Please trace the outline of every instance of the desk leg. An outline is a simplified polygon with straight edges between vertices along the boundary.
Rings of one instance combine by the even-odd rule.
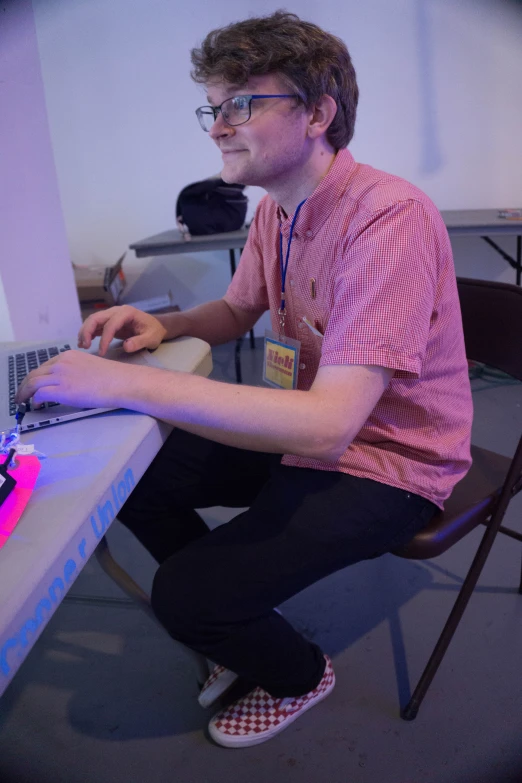
[[[229,251],[230,264],[231,272],[231,278],[233,277],[236,271],[235,251],[236,250],[231,248]]]
[[[514,259],[507,253],[495,242],[489,237],[483,235],[481,238],[497,251],[509,264],[516,271],[516,284],[520,286],[522,283],[522,238],[519,234],[516,238],[516,258]]]
[[[238,384],[242,384],[241,356],[241,349],[243,338],[242,336],[237,338],[235,346],[234,356],[236,376],[236,381]]]
[[[150,598],[122,567],[114,560],[108,546],[105,535],[100,541],[94,552],[97,560],[103,570],[120,588],[126,595],[139,605],[142,610],[158,625],[165,631],[164,627],[158,621],[150,605]],[[192,660],[195,666],[198,683],[202,686],[210,674],[206,658],[184,646],[180,645]]]
[[[242,384],[241,356],[242,336],[236,340],[235,351],[235,358],[236,380],[238,384]],[[231,278],[235,275],[236,269],[235,249],[231,248],[229,251]],[[251,349],[255,349],[255,341],[253,328],[250,331],[250,345]],[[242,252],[243,248],[241,248],[240,253]]]

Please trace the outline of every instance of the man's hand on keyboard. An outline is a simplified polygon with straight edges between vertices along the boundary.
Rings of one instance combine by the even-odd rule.
[[[139,386],[146,381],[150,368],[128,365],[89,354],[76,351],[68,351],[51,359],[29,373],[18,388],[15,398],[17,405],[32,398],[35,403],[51,401],[82,407],[125,407],[135,385]]]
[[[156,317],[128,305],[121,305],[93,314],[86,319],[81,328],[78,337],[78,347],[88,349],[91,345],[93,338],[100,336],[99,352],[100,356],[104,356],[113,338],[124,340],[123,349],[128,352],[134,352],[145,348],[154,349],[158,347],[166,335],[166,330]]]

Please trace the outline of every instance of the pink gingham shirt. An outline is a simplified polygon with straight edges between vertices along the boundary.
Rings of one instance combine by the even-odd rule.
[[[295,226],[286,280],[286,335],[301,341],[298,389],[309,390],[321,365],[375,365],[395,369],[391,382],[358,434],[338,462],[327,462],[285,454],[282,464],[353,474],[417,493],[441,507],[455,485],[469,470],[472,405],[459,304],[450,242],[440,214],[428,197],[414,186],[401,179],[355,162],[349,150],[338,151],[330,170],[300,210]],[[238,268],[224,298],[242,310],[270,309],[273,330],[277,332],[281,285],[278,236],[281,225],[285,254],[291,221],[268,195],[259,203]],[[325,337],[316,336],[302,321],[305,316]],[[316,280],[316,297],[312,299],[311,278]]]

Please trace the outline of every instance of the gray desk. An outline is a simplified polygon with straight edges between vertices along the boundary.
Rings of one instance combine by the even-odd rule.
[[[522,220],[511,220],[498,217],[498,210],[466,210],[442,211],[441,213],[449,234],[457,236],[462,235],[475,235],[479,236],[498,252],[516,272],[516,284],[521,286],[522,280]],[[514,258],[500,248],[491,236],[507,235],[516,237],[516,254]]]
[[[522,285],[522,220],[511,220],[498,217],[498,209],[484,210],[443,210],[441,213],[449,234],[457,236],[462,235],[478,235],[498,252],[516,272],[516,285]],[[197,237],[188,242],[183,240],[179,231],[175,230],[166,231],[130,245],[135,251],[138,258],[166,254],[196,252],[208,250],[228,249],[230,254],[231,273],[234,274],[236,266],[234,250],[243,248],[248,234],[247,228],[238,231],[217,235]],[[516,237],[515,258],[505,252],[491,237],[500,235]]]
[[[193,237],[190,241],[185,240],[178,230],[169,230],[137,242],[133,243],[129,247],[134,250],[138,258],[153,256],[221,250],[228,250],[229,254],[231,277],[236,273],[236,263],[235,250],[243,250],[248,234],[247,228],[236,231],[212,235]],[[236,379],[238,383],[242,382],[240,355],[242,337],[236,341],[235,358]],[[255,346],[253,330],[250,330],[250,343],[252,350]]]
[[[23,434],[22,441],[34,443],[47,457],[42,463],[35,490],[17,526],[0,552],[0,696],[5,689],[92,553],[96,551],[102,566],[130,596],[146,603],[144,596],[136,592],[137,587],[110,557],[103,536],[130,493],[168,436],[171,427],[148,416],[123,410],[83,419]],[[168,344],[172,351],[172,366],[180,370],[207,376],[212,367],[209,345],[195,338],[181,338]]]
[[[230,258],[232,275],[235,271],[235,259],[231,251],[238,249],[243,249],[248,235],[248,229],[245,228],[237,231],[218,234],[194,237],[188,241],[184,240],[178,230],[169,230],[131,244],[129,248],[134,250],[138,258],[168,254],[191,253],[213,250],[230,250]]]

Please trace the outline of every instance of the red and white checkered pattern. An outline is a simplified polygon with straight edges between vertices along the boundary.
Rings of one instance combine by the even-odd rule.
[[[216,665],[208,678],[204,684],[198,697],[198,701],[201,706],[205,708],[210,706],[228,690],[237,679],[238,675],[220,665]]]
[[[271,738],[285,729],[303,713],[327,696],[335,685],[335,676],[330,659],[325,655],[326,668],[322,679],[316,689],[300,697],[275,698],[259,687],[255,688],[252,692],[213,717],[209,725],[209,733],[216,743],[226,747],[245,747],[259,744]]]
[[[309,390],[322,365],[374,365],[395,369],[394,377],[357,437],[338,461],[331,463],[285,454],[283,465],[343,472],[371,479],[424,496],[440,506],[471,465],[469,448],[472,406],[452,252],[447,232],[438,210],[425,194],[404,180],[355,162],[348,149],[339,150],[330,170],[304,204],[296,220],[286,279],[286,335],[301,342],[298,389]],[[277,332],[281,290],[279,231],[281,226],[285,254],[292,216],[286,216],[268,195],[258,205],[241,261],[224,299],[247,311],[271,310],[272,328]],[[305,316],[324,338],[313,333],[302,321]]]

